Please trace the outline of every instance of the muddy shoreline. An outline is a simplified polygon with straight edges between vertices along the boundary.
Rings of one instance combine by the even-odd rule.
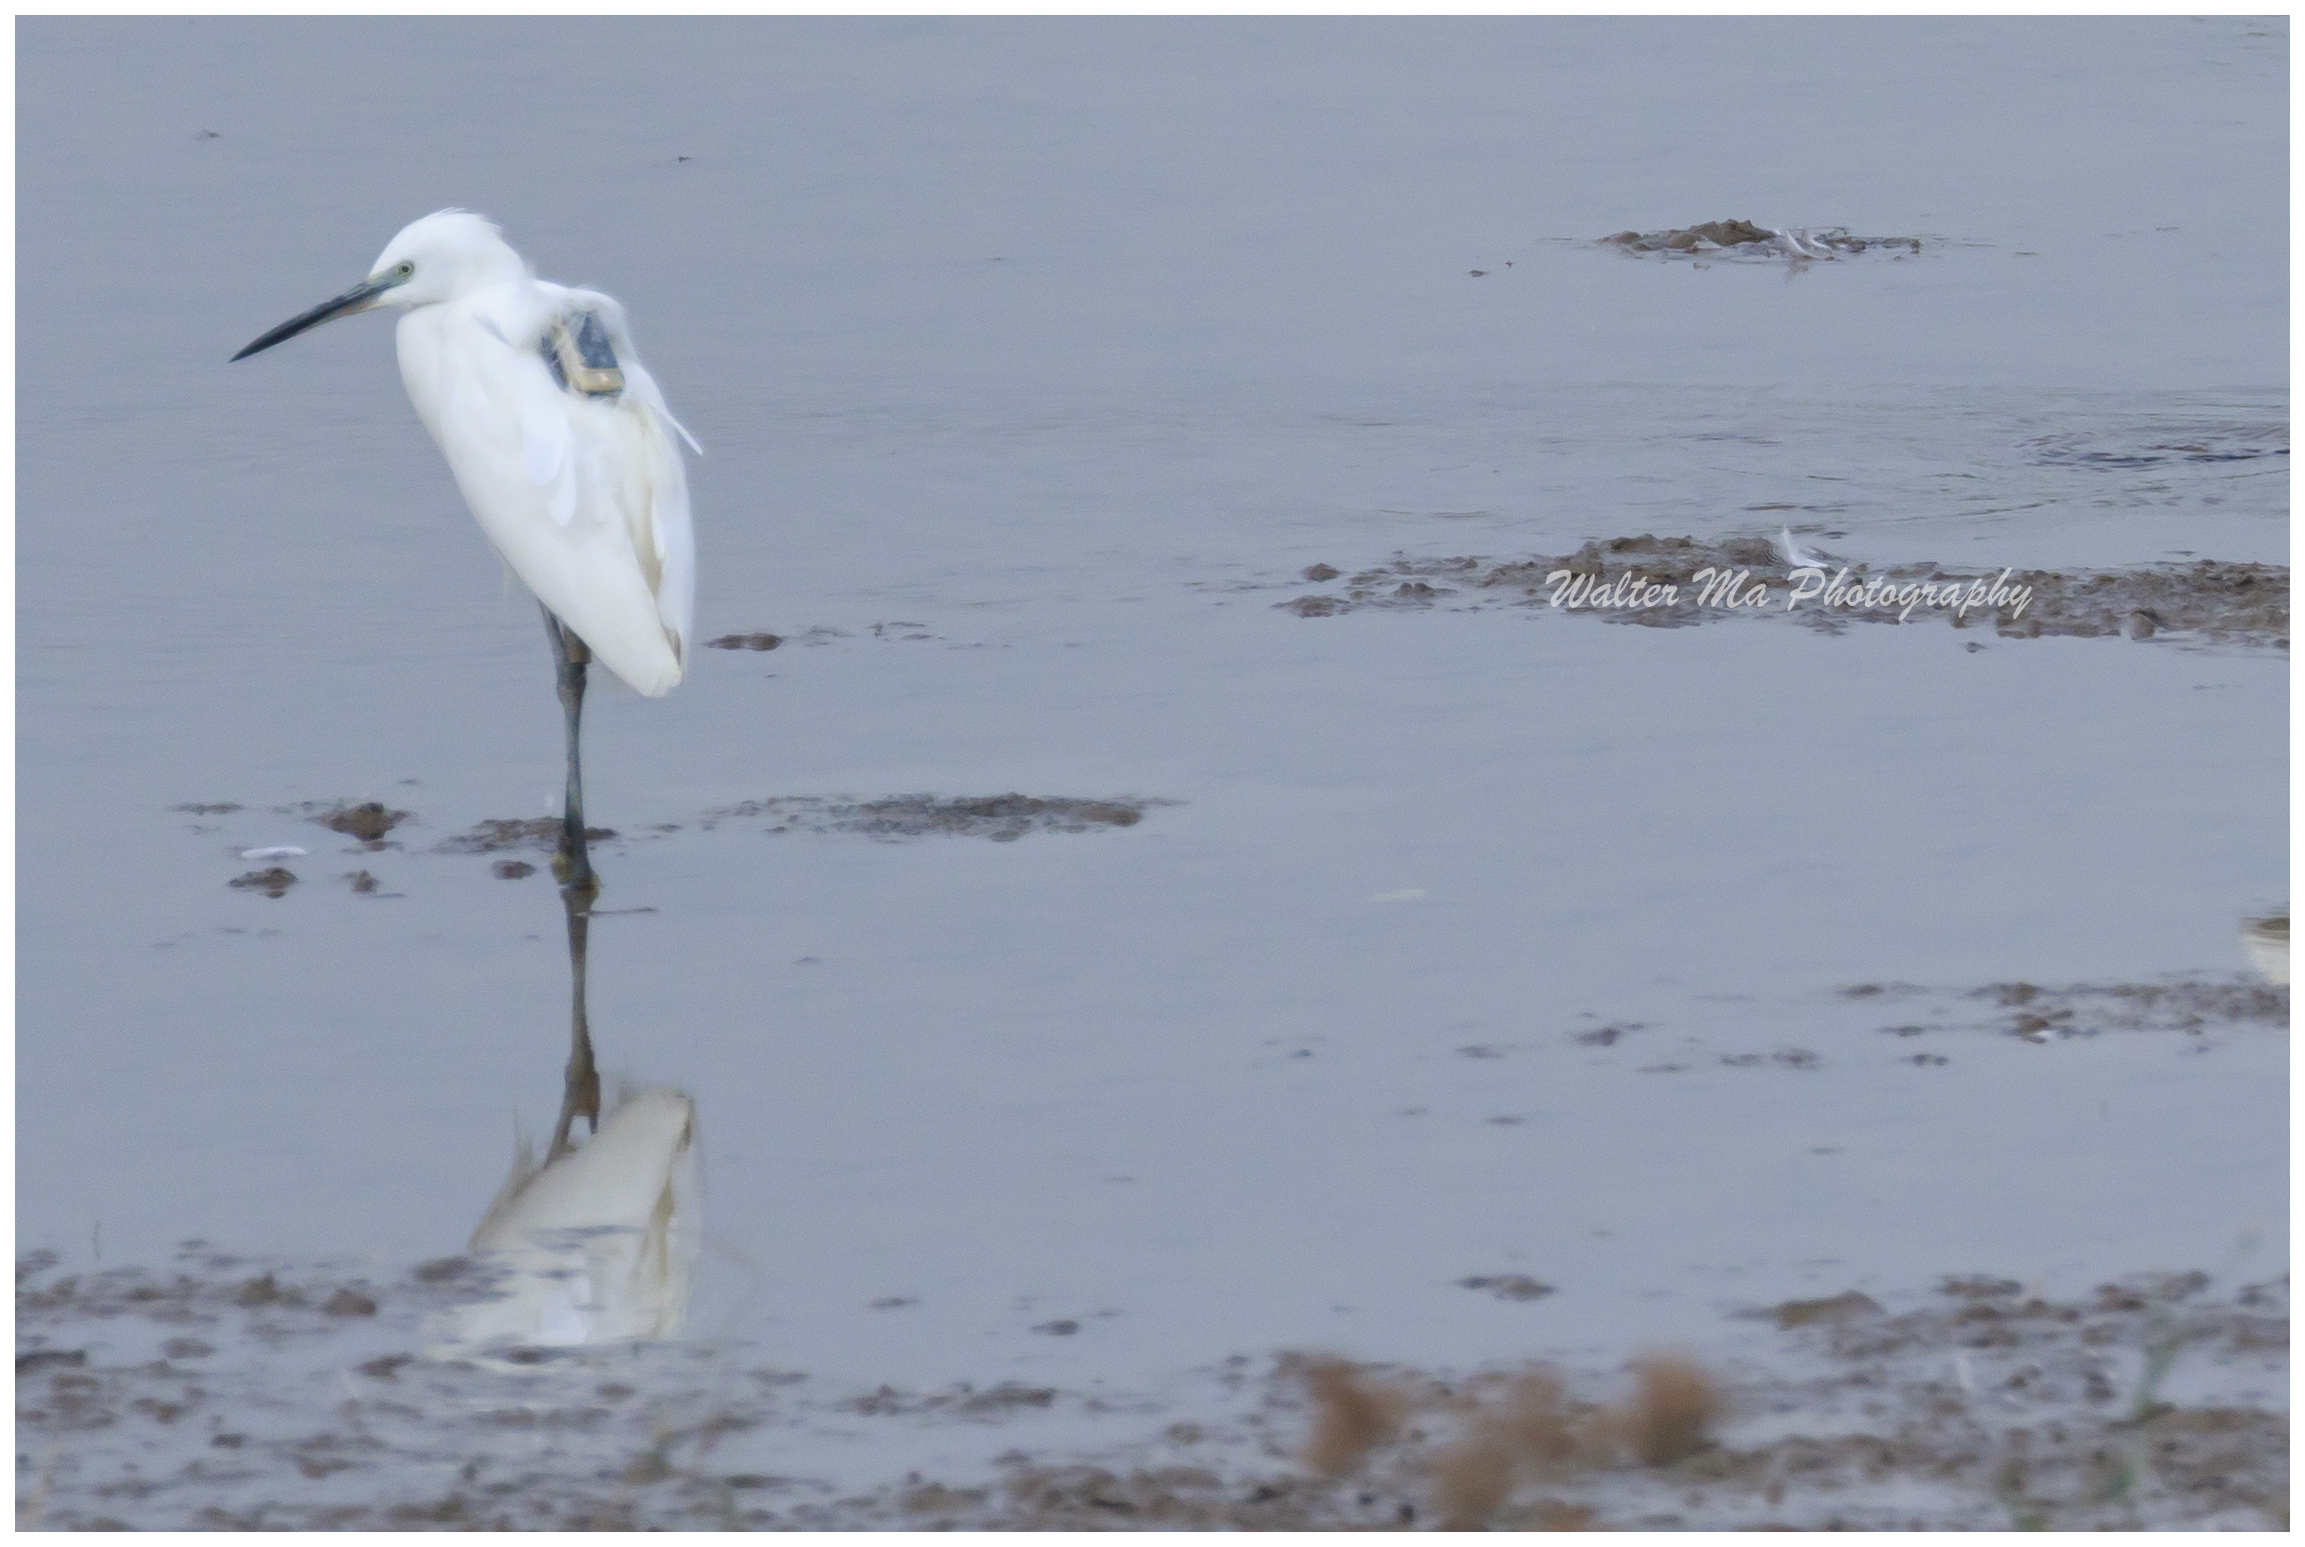
[[[1302,582],[1319,588],[1274,605],[1303,618],[1329,617],[1369,609],[1466,611],[1495,606],[1532,607],[1651,627],[1684,627],[1730,619],[1768,618],[1838,634],[1854,623],[1920,623],[1938,620],[2002,638],[2101,637],[2287,650],[2289,625],[2289,572],[2285,566],[2210,561],[2109,570],[1961,570],[1929,563],[1872,568],[1833,561],[1813,572],[1797,572],[1768,538],[1734,537],[1718,541],[1644,535],[1592,540],[1572,554],[1514,559],[1400,557],[1347,575],[1326,563],[1308,568]]]
[[[18,1261],[18,1525],[45,1529],[1561,1529],[2061,1529],[2286,1528],[2287,1278],[2219,1286],[2204,1272],[2140,1274],[2074,1299],[2048,1300],[2011,1278],[1963,1273],[1907,1295],[1847,1293],[1731,1313],[1769,1330],[1759,1352],[1719,1363],[1630,1349],[1617,1369],[1508,1364],[1452,1373],[1355,1364],[1309,1350],[1227,1359],[1198,1372],[1183,1402],[1009,1382],[933,1390],[847,1389],[733,1347],[545,1350],[489,1368],[415,1357],[415,1330],[474,1281],[459,1258],[388,1276],[319,1264],[241,1262],[195,1243],[171,1271],[62,1272],[47,1253]],[[982,1467],[857,1479],[779,1463],[801,1435],[876,1433],[972,1435],[989,1457]],[[1032,1429],[1050,1416],[1064,1421],[1060,1442]]]

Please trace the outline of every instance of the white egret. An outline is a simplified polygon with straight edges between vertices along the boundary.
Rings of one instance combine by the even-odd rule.
[[[674,435],[701,449],[676,420],[633,349],[623,307],[603,293],[540,281],[490,221],[452,208],[418,219],[396,234],[359,285],[265,333],[231,358],[240,360],[339,316],[385,307],[398,309],[397,349],[404,385],[488,539],[543,606],[566,722],[567,779],[562,844],[564,882],[592,891],[582,816],[579,727],[588,661],[595,657],[642,695],[661,696],[684,677],[692,636],[694,549],[684,465]]]
[[[697,1116],[692,1098],[677,1090],[658,1087],[627,1097],[588,1144],[537,1164],[525,1146],[469,1243],[474,1255],[503,1273],[491,1297],[456,1307],[432,1328],[434,1357],[471,1357],[496,1344],[567,1346],[670,1338],[678,1332],[689,1302],[702,1244],[702,1192],[696,1148]]]
[[[1772,228],[1775,234],[1789,250],[1791,256],[1802,259],[1832,259],[1834,255],[1826,241],[1810,238],[1806,229],[1796,232],[1789,229]]]
[[[1821,570],[1833,569],[1834,561],[1823,555],[1808,551],[1801,546],[1790,531],[1789,526],[1784,526],[1781,531],[1777,544],[1788,567],[1794,569],[1811,568]]]
[[[2267,917],[2244,919],[2240,934],[2242,947],[2252,966],[2272,984],[2289,984],[2289,943],[2290,923],[2287,910]]]

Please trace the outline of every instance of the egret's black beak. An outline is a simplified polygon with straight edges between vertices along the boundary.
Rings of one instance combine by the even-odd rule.
[[[378,295],[403,282],[403,276],[388,274],[364,282],[343,294],[277,326],[254,340],[231,358],[234,362],[262,351],[332,319],[368,308]]]

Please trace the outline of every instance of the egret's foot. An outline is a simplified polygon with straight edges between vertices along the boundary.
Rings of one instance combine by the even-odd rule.
[[[600,1108],[600,1082],[597,1072],[588,1062],[581,1070],[571,1069],[567,1075],[570,1118],[581,1117],[586,1120],[588,1133],[597,1133]]]
[[[564,892],[571,894],[588,910],[601,892],[601,883],[597,874],[590,866],[588,860],[563,849],[555,854],[552,864],[552,873]]]

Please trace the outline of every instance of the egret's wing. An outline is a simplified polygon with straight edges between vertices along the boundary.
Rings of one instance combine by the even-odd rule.
[[[586,642],[603,664],[642,694],[659,696],[685,675],[693,565],[679,567],[677,592],[668,587],[669,559],[686,535],[686,492],[676,450],[643,405],[568,392],[556,382],[537,348],[557,309],[543,284],[454,307],[426,308],[402,320],[401,351],[404,378],[484,532],[531,591]]]
[[[580,496],[580,472],[571,417],[557,402],[533,392],[522,392],[514,406],[520,429],[523,465],[529,481],[542,493],[549,518],[558,526],[567,527],[574,520]]]
[[[550,503],[566,498],[574,505],[569,534],[586,549],[585,576],[588,592],[572,602],[573,611],[557,611],[630,685],[651,696],[664,691],[685,675],[693,602],[693,560],[684,469],[663,425],[638,404],[613,400],[586,401],[562,392],[557,405],[568,442],[567,462],[551,486],[539,490]],[[627,397],[638,367],[626,363]]]
[[[625,309],[614,298],[596,290],[550,285],[572,310],[591,310],[599,315],[626,374],[626,399],[635,400],[701,456],[704,449],[671,412],[661,390],[644,368],[640,368]]]
[[[695,569],[693,532],[684,467],[674,434],[702,453],[694,438],[673,418],[652,375],[638,359],[624,307],[612,297],[594,290],[546,285],[562,315],[588,310],[601,318],[626,380],[613,417],[601,423],[601,466],[614,486],[616,505],[656,600],[659,619],[676,657],[684,668],[692,630]]]
[[[636,489],[628,504],[635,546],[653,558],[658,616],[675,654],[685,667],[692,637],[695,579],[694,537],[685,470],[679,448],[664,432],[665,426],[678,427],[667,415],[645,417],[628,412],[627,423],[634,425],[644,454],[636,459],[646,488]],[[628,377],[654,391],[654,383],[637,363]]]

